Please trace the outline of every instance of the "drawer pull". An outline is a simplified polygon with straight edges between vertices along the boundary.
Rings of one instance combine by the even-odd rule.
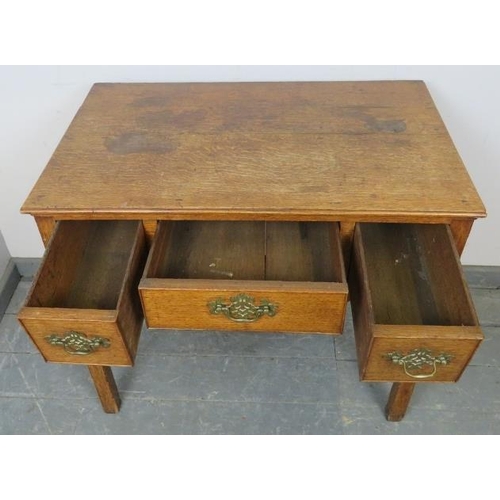
[[[61,336],[55,334],[45,337],[46,341],[50,344],[56,346],[63,346],[66,352],[73,355],[86,355],[91,354],[100,347],[106,348],[110,347],[110,340],[99,336],[95,336],[88,338],[85,334],[75,331],[71,331]]]
[[[437,356],[433,356],[430,350],[423,348],[418,348],[413,350],[409,354],[404,355],[399,352],[393,352],[386,354],[386,358],[396,364],[403,366],[404,371],[407,376],[417,379],[423,379],[432,378],[436,373],[438,364],[445,365],[449,364],[452,358],[450,354],[442,353]],[[433,367],[431,372],[424,373],[418,372],[427,367]]]
[[[230,298],[230,303],[227,305],[221,297],[207,303],[210,313],[215,315],[222,314],[231,320],[237,322],[254,322],[266,314],[271,317],[276,315],[278,307],[265,299],[261,299],[260,305],[255,305],[255,298],[249,296],[245,294],[239,294]]]

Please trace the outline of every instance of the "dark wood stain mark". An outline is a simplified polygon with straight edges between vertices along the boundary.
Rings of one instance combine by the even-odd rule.
[[[345,113],[363,122],[365,128],[371,131],[378,132],[400,133],[406,131],[406,123],[404,119],[381,119],[368,112],[370,109],[359,107],[354,107],[349,110],[345,110]]]
[[[167,153],[176,149],[176,146],[168,142],[161,141],[152,138],[143,133],[131,132],[114,137],[110,137],[105,140],[105,145],[108,150],[113,153],[118,154],[149,153],[160,154]]]
[[[382,132],[400,133],[406,131],[406,125],[405,120],[401,119],[389,120],[380,120],[370,117],[365,120],[365,127],[371,130]]]
[[[169,96],[163,95],[161,96],[149,96],[141,98],[135,99],[130,103],[130,106],[135,107],[159,107],[167,105],[170,101]]]

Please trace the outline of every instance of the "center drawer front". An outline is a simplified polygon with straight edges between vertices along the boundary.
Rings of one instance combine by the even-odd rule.
[[[179,223],[164,221],[159,224],[139,289],[148,327],[156,328],[238,330],[328,333],[341,333],[344,321],[347,291],[337,224],[312,224],[244,222],[187,222]]]
[[[145,259],[145,239],[141,223],[132,221],[61,221],[57,225],[25,304],[18,316],[21,323],[43,356],[48,361],[74,364],[132,366],[135,358],[143,317],[137,288]]]
[[[449,227],[443,225],[385,224],[358,224],[355,231],[352,264],[349,279],[360,379],[371,381],[412,382],[457,381],[483,338],[471,298],[464,277]]]

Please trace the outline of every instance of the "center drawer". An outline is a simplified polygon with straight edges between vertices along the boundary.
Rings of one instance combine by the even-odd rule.
[[[465,281],[450,229],[447,225],[413,224],[357,224],[354,237],[353,253],[349,282],[360,378],[369,381],[412,382],[457,381],[483,338],[470,294]]]
[[[342,332],[347,298],[347,286],[337,223],[314,222],[210,221],[160,221],[139,288],[147,325],[154,328],[235,330],[301,332],[337,334]]]

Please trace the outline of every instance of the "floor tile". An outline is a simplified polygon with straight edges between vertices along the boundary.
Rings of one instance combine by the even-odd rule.
[[[359,379],[358,366],[356,361],[337,361],[337,376],[339,387],[340,408],[352,408],[367,407],[377,412],[383,419],[385,407],[390,390],[391,384],[387,383],[381,383],[361,382]]]
[[[335,402],[337,395],[335,360],[324,358],[272,358],[229,356],[186,356],[138,355],[135,369],[115,369],[117,381],[124,398],[139,399],[196,400],[244,402],[287,402],[330,403]]]
[[[427,410],[475,412],[497,414],[500,410],[500,367],[469,366],[457,383],[422,383],[417,385],[413,394],[410,404],[410,409]],[[357,371],[357,365],[353,362],[338,362],[337,373],[339,382],[340,400],[341,407],[353,409],[366,407],[378,408],[379,415],[383,415],[391,387],[391,383],[380,383],[360,382]]]
[[[17,267],[20,275],[25,279],[31,279],[36,273],[41,263],[42,258],[18,258],[14,257],[13,260]]]
[[[402,422],[390,422],[381,417],[379,412],[369,408],[347,408],[342,411],[343,434],[366,435],[487,435],[500,434],[500,414],[492,414],[485,412],[473,412],[421,409],[410,407]]]
[[[96,396],[86,399],[58,399],[52,398],[50,399],[38,398],[38,405],[41,417],[46,423],[49,429],[49,434],[60,434],[68,435],[75,434],[81,420],[85,418],[89,414],[96,414],[98,411],[104,415],[109,415],[103,412],[100,402]]]
[[[189,401],[126,401],[118,415],[107,415],[98,409],[84,413],[79,421],[75,433],[80,434],[251,434],[336,434],[341,432],[342,426],[337,405],[265,403],[242,403],[237,405],[223,402]]]
[[[19,356],[24,357],[28,356],[32,359],[36,358],[32,355],[4,353],[0,353],[0,397],[19,397],[23,398],[36,397],[36,393],[30,383],[30,375],[26,373],[28,363],[26,358],[19,360]]]
[[[90,411],[100,410],[100,404],[97,400],[70,400],[27,398],[8,398],[0,397],[0,434],[14,434],[18,435],[33,434],[54,435],[52,434],[69,435],[74,434],[77,425],[84,414]]]
[[[463,266],[466,279],[470,287],[479,288],[493,288],[500,289],[500,266]]]
[[[0,396],[36,397],[47,398],[57,398],[64,399],[69,398],[80,399],[96,397],[95,390],[90,378],[89,372],[85,366],[46,363],[39,354],[21,354],[0,354]]]
[[[309,335],[262,333],[257,334],[245,332],[171,330],[160,330],[143,328],[138,351],[143,354],[196,355],[221,355],[265,357],[323,357],[330,358],[334,357],[334,348],[333,337],[328,335]]]
[[[23,305],[29,290],[31,286],[31,281],[24,281],[20,281],[16,290],[13,295],[9,305],[6,310],[6,314],[17,314]]]
[[[320,358],[279,358],[171,356],[150,355],[138,356],[135,368],[113,368],[118,387],[124,399],[213,400],[267,402],[334,402],[336,394],[335,360]],[[0,396],[37,396],[43,398],[75,399],[96,398],[95,391],[85,366],[45,363],[38,354],[2,354],[0,358]]]
[[[470,363],[471,366],[475,365],[480,366],[495,366],[500,367],[500,327],[483,327],[482,330],[485,337],[472,359]]]
[[[492,289],[484,289],[474,288],[470,290],[472,297],[481,325],[486,326],[500,326],[500,290]]]
[[[43,418],[36,398],[4,397],[0,397],[0,434],[5,435],[52,434],[47,421]]]
[[[28,335],[24,330],[17,319],[17,316],[13,314],[5,314],[0,323],[0,352],[5,353],[34,353],[38,352]]]
[[[457,383],[439,384],[420,384],[416,389],[412,398],[412,405],[418,408],[426,409],[471,411],[499,413],[500,409],[500,367],[469,366]]]

